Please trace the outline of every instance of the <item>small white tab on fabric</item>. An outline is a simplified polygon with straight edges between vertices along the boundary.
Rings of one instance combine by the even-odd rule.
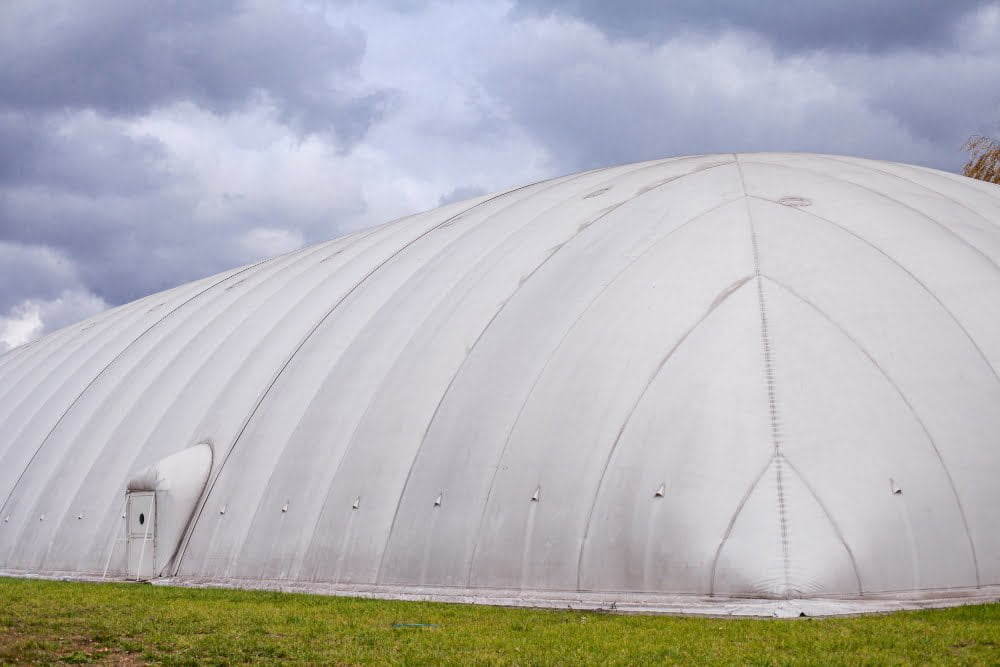
[[[659,486],[654,495],[654,497],[660,498],[664,497],[665,491],[665,483]]]
[[[443,494],[439,494],[435,500],[434,502],[434,506],[437,507],[441,506],[442,502],[442,498]]]
[[[360,503],[360,496],[358,496],[352,505],[352,509],[356,511],[359,507]]]
[[[532,503],[533,502],[538,502],[540,499],[540,487],[541,486],[537,487],[534,493],[531,498]]]
[[[902,494],[902,490],[894,480],[894,479],[890,478],[890,487],[892,495],[898,495]]]

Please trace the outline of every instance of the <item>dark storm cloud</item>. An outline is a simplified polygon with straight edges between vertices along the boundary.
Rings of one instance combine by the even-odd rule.
[[[0,187],[23,185],[53,187],[90,196],[113,194],[124,196],[140,193],[158,187],[169,175],[162,166],[164,150],[161,144],[153,138],[134,138],[121,133],[93,132],[93,118],[87,115],[77,118],[73,128],[68,130],[60,121],[64,114],[44,114],[0,109],[0,157]],[[12,229],[3,227],[5,221],[0,219],[1,238],[7,238]]]
[[[1000,4],[962,0],[767,2],[516,0],[512,12],[508,3],[400,0],[216,0],[104,0],[92,4],[65,0],[0,0],[0,348],[82,316],[174,285],[426,207],[581,169],[673,155],[740,150],[817,150],[905,161],[954,170],[963,162],[959,147],[972,132],[990,132],[1000,114],[1000,94],[993,83],[1000,68]]]
[[[99,121],[91,112],[69,116],[61,113],[45,114],[9,110],[0,112],[0,239],[8,243],[4,275],[6,303],[0,303],[0,315],[15,303],[14,294],[23,299],[52,299],[63,290],[84,286],[110,303],[118,303],[139,291],[172,283],[173,271],[156,265],[155,259],[131,276],[122,275],[122,270],[131,264],[131,258],[143,256],[160,241],[161,229],[177,228],[167,216],[186,212],[166,194],[178,179],[166,168],[164,149],[154,138],[129,136],[111,124]],[[173,268],[187,271],[190,267],[178,266]]]
[[[271,256],[287,248],[248,250],[240,242],[254,228],[296,229],[304,240],[318,240],[337,235],[329,220],[348,210],[297,211],[281,207],[252,193],[245,197],[223,195],[213,200],[179,175],[157,187],[137,192],[105,192],[97,196],[60,188],[32,186],[0,188],[0,237],[9,243],[4,275],[6,302],[0,302],[0,315],[21,299],[50,299],[64,289],[84,289],[110,304],[119,304],[257,259],[261,253]],[[212,218],[205,218],[205,207],[218,211]],[[15,263],[12,258],[19,254],[25,255]]]
[[[976,131],[983,119],[1000,115],[1000,98],[995,88],[987,84],[1000,69],[1000,50],[995,45],[968,51],[958,48],[937,53],[887,52],[879,55],[818,51],[794,56],[780,53],[766,40],[744,33],[721,33],[709,39],[689,33],[654,47],[634,41],[613,41],[584,22],[536,21],[511,46],[510,59],[491,70],[486,87],[505,105],[507,115],[528,132],[565,171],[674,155],[737,151],[816,151],[902,161],[955,170],[963,163],[959,149],[968,134]]]
[[[12,107],[35,110],[86,108],[117,115],[136,115],[182,99],[217,113],[228,113],[264,96],[274,103],[283,119],[305,132],[334,130],[346,145],[359,140],[388,100],[385,90],[353,95],[347,89],[349,76],[355,74],[365,49],[365,35],[354,26],[330,27],[316,11],[288,11],[281,3],[184,0],[161,2],[154,0],[108,0],[96,3],[31,0],[8,0],[0,6],[0,99]]]
[[[865,99],[871,110],[885,113],[898,121],[911,135],[941,146],[941,160],[932,166],[955,170],[964,157],[959,154],[959,148],[968,134],[994,132],[1000,119],[1000,88],[988,83],[1000,79],[1000,47],[991,53],[956,52],[932,55],[924,53],[895,54],[874,62],[854,55],[831,60],[827,73],[845,87],[858,80],[865,81]]]
[[[39,188],[19,188],[0,193],[0,237],[12,242],[26,255],[19,264],[43,271],[52,266],[51,257],[66,258],[70,269],[51,273],[52,283],[40,283],[32,271],[19,271],[8,277],[8,285],[22,299],[50,299],[61,290],[83,285],[109,303],[120,303],[170,284],[174,275],[197,269],[203,250],[195,245],[183,265],[163,266],[156,258],[157,246],[163,243],[159,226],[135,224],[149,217],[151,209],[161,216],[168,210],[181,212],[161,197],[121,198],[112,197],[90,198],[69,192]],[[181,224],[174,227],[177,232],[187,231]]]
[[[799,1],[775,0],[756,2],[744,0],[627,0],[618,3],[601,0],[517,0],[518,10],[530,14],[554,13],[577,17],[589,22],[613,36],[658,40],[688,31],[716,32],[725,29],[741,29],[761,34],[780,51],[821,49],[881,51],[904,47],[925,48],[947,45],[954,40],[953,27],[967,11],[989,4],[987,0],[817,0]]]
[[[272,127],[270,139],[256,137],[252,125],[228,138],[227,149],[244,150],[240,143],[287,141],[272,129],[285,127],[303,142],[316,135],[332,153],[347,154],[396,99],[388,89],[364,86],[358,69],[366,48],[365,34],[356,26],[327,23],[321,8],[251,0],[200,1],[110,0],[90,4],[57,0],[8,0],[0,4],[0,244],[0,318],[39,309],[58,324],[81,308],[117,304],[252,260],[269,248],[248,248],[245,239],[257,229],[291,229],[293,238],[316,240],[335,234],[315,211],[276,209],[275,193],[220,193],[201,182],[190,161],[181,169],[162,141],[135,125],[158,112],[180,106],[188,116],[219,118],[255,112]]]

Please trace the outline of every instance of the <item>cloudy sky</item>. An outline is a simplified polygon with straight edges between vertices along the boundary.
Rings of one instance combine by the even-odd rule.
[[[971,133],[1000,134],[1000,0],[647,0],[381,1],[3,0],[0,4],[0,351],[107,308],[183,282],[457,199],[597,166],[684,154],[757,150],[823,151],[903,161],[955,171],[964,163],[959,147]]]

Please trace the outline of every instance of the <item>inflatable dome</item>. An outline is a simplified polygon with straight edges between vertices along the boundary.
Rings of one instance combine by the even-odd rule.
[[[622,600],[680,595],[764,598],[912,596],[1000,585],[1000,187],[940,171],[886,162],[808,154],[721,154],[662,160],[584,172],[440,208],[162,292],[100,314],[0,356],[0,571],[31,576],[96,576],[247,585],[270,584],[389,595],[432,590],[455,599],[482,599],[499,590],[526,600],[541,594]]]

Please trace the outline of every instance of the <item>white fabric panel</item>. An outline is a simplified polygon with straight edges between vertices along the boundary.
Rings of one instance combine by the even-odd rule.
[[[857,557],[859,575],[864,592],[960,587],[976,581],[976,571],[961,509],[932,442],[893,383],[857,343],[819,311],[773,283],[764,284],[771,319],[783,453],[829,511],[829,522],[836,526]],[[825,361],[821,383],[813,380],[819,354]],[[945,540],[953,546],[947,551],[936,548],[935,541]],[[800,541],[790,540],[791,554],[797,557]],[[883,529],[872,533],[864,527],[875,521]],[[902,488],[903,494],[892,494],[893,481]],[[796,506],[794,497],[786,504]]]
[[[373,513],[382,507],[382,537],[371,548],[382,550],[399,493],[377,493],[378,486],[363,483],[374,475],[349,471],[353,465],[371,465],[388,478],[392,464],[396,475],[406,476],[411,448],[417,448],[440,395],[480,329],[515,288],[522,275],[519,262],[530,262],[545,246],[517,253],[532,229],[546,223],[545,213],[572,193],[585,193],[617,172],[636,169],[632,166],[605,173],[599,172],[547,185],[544,191],[502,210],[505,220],[498,223],[496,212],[444,247],[416,280],[395,292],[352,343],[354,350],[363,347],[382,352],[345,356],[311,406],[310,418],[324,419],[326,394],[339,391],[338,384],[359,376],[370,379],[370,393],[359,395],[357,404],[342,406],[343,450],[329,454],[339,456],[337,478],[345,479],[348,487],[340,491],[340,502],[332,500],[331,480],[294,453],[284,457],[265,494],[265,503],[277,503],[280,493],[289,494],[287,479],[308,479],[308,485],[290,490],[306,514],[305,528],[290,536],[301,548],[285,550],[275,566],[277,576],[285,576],[287,568],[316,567],[322,563],[305,563],[318,522],[360,514],[374,527]],[[248,542],[266,542],[270,531],[266,514],[248,537]],[[572,230],[551,224],[546,229],[556,243]],[[491,269],[502,271],[506,279],[491,284],[482,280]],[[386,441],[399,443],[396,449],[366,448],[363,443]],[[290,453],[310,445],[301,438],[293,438],[285,452]],[[392,455],[393,461],[364,461],[365,455]],[[360,567],[376,570],[379,562],[362,557]],[[317,495],[330,497],[325,503],[309,504],[308,499]],[[363,495],[365,507],[350,511],[355,500]],[[357,451],[355,458],[345,459],[354,447]],[[321,509],[330,507],[330,514],[320,517]],[[517,261],[506,261],[514,251]],[[360,369],[357,361],[367,360]]]
[[[348,472],[353,465],[373,465],[380,476],[389,477],[389,463],[376,461],[370,464],[363,459],[367,455],[380,456],[391,455],[402,469],[395,474],[406,474],[402,434],[412,431],[415,435],[422,432],[400,426],[392,417],[401,419],[420,417],[418,401],[400,402],[393,399],[393,392],[403,390],[409,394],[413,389],[384,379],[403,350],[414,338],[413,330],[427,320],[429,308],[435,307],[441,297],[453,293],[456,267],[474,267],[482,261],[483,249],[504,238],[558,202],[564,201],[567,193],[555,194],[559,188],[546,184],[545,191],[531,196],[532,208],[512,206],[520,211],[520,215],[511,215],[507,208],[497,209],[486,208],[478,213],[483,219],[472,227],[468,222],[447,229],[462,232],[459,236],[436,236],[435,243],[446,243],[432,260],[423,259],[420,274],[394,290],[390,297],[365,324],[365,328],[355,335],[348,349],[326,381],[327,388],[340,392],[340,382],[350,382],[358,390],[350,395],[352,400],[337,407],[338,415],[344,415],[335,422],[343,435],[331,434],[334,442],[343,441],[347,455],[352,453],[351,445],[355,442],[381,441],[385,438],[377,433],[366,433],[364,419],[369,414],[379,415],[374,428],[389,432],[401,448],[362,448],[357,453],[362,462],[354,464],[351,458],[336,465],[344,471],[336,474],[334,481],[340,476],[353,485],[373,475]],[[308,495],[300,496],[301,489],[290,489],[287,480],[297,478],[284,475],[271,477],[274,482],[269,494],[290,493],[307,501],[295,503],[297,510],[304,513],[306,518],[301,524],[307,530],[289,538],[300,542],[308,560],[308,543],[316,523],[317,509],[337,508],[336,513],[345,518],[354,513],[347,511],[363,490],[348,489],[340,503],[330,500],[321,503],[307,502],[313,493],[327,497],[330,486],[329,474],[325,479],[319,479]],[[386,503],[382,519],[385,532],[391,523],[394,504],[379,494],[366,497],[361,514],[368,518],[366,524],[373,536],[365,543],[358,538],[357,543],[371,549],[381,549],[388,536],[376,533],[380,524],[370,518],[381,502]],[[374,558],[363,554],[353,561],[345,556],[349,577],[366,577],[351,573],[370,570],[372,579],[379,562]],[[331,327],[318,332],[309,345],[323,350],[329,345],[324,340],[327,331],[339,336],[345,332],[344,328],[335,324],[342,318],[353,318],[349,310],[345,310],[331,323]],[[588,183],[605,181],[608,177],[591,173],[565,186],[585,194]],[[260,540],[263,548],[271,548],[270,530],[257,528],[250,539]],[[508,225],[494,223],[484,226],[483,221],[490,220],[502,210]],[[298,465],[304,467],[305,462],[292,454],[284,457],[285,465]],[[384,396],[388,403],[388,411],[372,404],[373,398],[380,399]],[[324,412],[329,410],[320,399],[312,402]],[[316,566],[341,567],[335,564],[319,562]],[[423,368],[428,364],[425,356],[418,360]],[[419,251],[416,243],[408,252]],[[414,289],[424,290],[426,294],[414,293]],[[413,409],[408,411],[403,409],[408,403]],[[558,234],[558,228],[552,228],[551,233]],[[308,478],[309,473],[304,470],[300,472]],[[297,549],[288,554],[301,554]],[[513,224],[513,229],[503,230]],[[246,451],[254,445],[251,441]],[[373,284],[366,284],[369,290]],[[466,286],[463,280],[459,285]]]
[[[103,438],[103,442],[133,441],[145,443],[129,457],[122,457],[112,445],[95,452],[89,469],[76,462],[80,470],[77,475],[63,474],[59,476],[60,484],[68,486],[70,480],[82,479],[83,472],[94,481],[82,480],[77,488],[88,489],[104,474],[123,475],[146,462],[158,460],[176,449],[178,442],[191,443],[191,417],[203,410],[205,398],[219,392],[219,383],[227,376],[224,365],[242,346],[256,339],[248,331],[257,331],[259,335],[267,331],[245,326],[247,318],[259,310],[261,302],[292,285],[301,286],[308,283],[301,274],[308,264],[316,264],[328,250],[325,244],[274,263],[267,271],[244,277],[242,282],[228,286],[214,295],[213,304],[222,310],[205,311],[204,316],[210,320],[192,318],[171,337],[184,343],[181,352],[165,359],[148,385],[110,436]],[[71,511],[58,531],[60,537],[50,549],[49,560],[61,557],[69,561],[80,556],[70,548],[86,537],[87,526],[70,520]],[[108,513],[116,511],[116,499],[107,488],[103,496],[94,499],[93,491],[85,494],[92,504]],[[107,543],[100,540],[91,543],[92,556],[96,557]],[[78,492],[70,507],[84,505],[84,496]],[[156,355],[169,355],[169,346],[158,345]],[[138,382],[134,377],[122,382],[126,391]],[[241,356],[236,364],[246,363],[246,356]]]
[[[166,292],[157,300],[150,297],[127,308],[127,314],[103,335],[84,330],[75,338],[82,338],[78,349],[70,342],[46,355],[36,367],[28,370],[26,378],[13,373],[6,388],[22,397],[0,426],[0,440],[5,448],[0,461],[0,492],[5,499],[9,496],[17,479],[21,477],[38,448],[67,412],[109,365],[171,313],[202,293],[212,282],[200,281],[194,284]],[[11,512],[19,499],[10,498],[3,511]],[[217,282],[233,272],[209,280]],[[4,384],[8,383],[5,373]]]
[[[714,559],[740,503],[773,456],[761,353],[759,309],[754,279],[717,299],[715,307],[702,319],[704,311],[687,323],[691,333],[672,352],[635,408],[610,459],[589,521],[580,566],[580,587],[584,590],[620,590],[629,591],[670,590],[682,593],[711,593]],[[749,255],[749,230],[744,214],[732,220],[743,232],[744,254]],[[748,256],[736,265],[752,272],[752,261]],[[663,497],[655,496],[662,485]]]
[[[558,588],[575,587],[580,550],[597,487],[620,432],[663,361],[727,296],[752,276],[745,221],[731,214],[743,204],[737,201],[681,227],[664,225],[665,236],[613,281],[587,308],[532,377],[499,462],[481,525],[471,581],[485,585],[536,588],[551,580]],[[503,560],[502,543],[524,543],[521,561]],[[539,485],[546,497],[539,503],[525,502]],[[712,250],[695,254],[687,251],[691,243]],[[690,283],[691,288],[678,293],[672,286]],[[681,213],[676,224],[683,224],[688,212]],[[717,172],[737,176],[731,168]]]
[[[146,437],[145,429],[156,420],[164,405],[162,398],[144,405],[144,399],[160,392],[170,396],[171,385],[158,381],[169,368],[184,368],[192,337],[197,336],[227,304],[235,292],[222,291],[229,299],[214,298],[207,292],[196,295],[127,347],[115,361],[102,371],[64,414],[37,449],[20,482],[25,490],[17,495],[19,525],[34,528],[28,533],[7,532],[0,536],[0,551],[10,549],[10,559],[29,567],[44,568],[49,550],[63,548],[70,559],[79,557],[78,541],[61,542],[55,539],[62,518],[69,512],[94,511],[95,507],[68,508],[67,503],[95,459],[105,447],[116,448],[118,442],[144,442]],[[288,258],[282,258],[248,271],[242,275],[267,274]],[[142,434],[136,441],[119,433],[138,428]],[[34,517],[44,515],[48,518],[40,527],[34,527]],[[128,471],[123,469],[119,475],[126,476]],[[114,459],[122,459],[119,451]]]
[[[422,517],[429,506],[425,500],[445,491],[449,503],[434,515],[433,532],[428,533],[423,548],[434,550],[427,560],[430,577],[446,576],[458,583],[468,579],[483,510],[488,497],[492,479],[514,423],[547,359],[583,311],[630,263],[671,230],[711,207],[692,197],[686,208],[679,208],[660,229],[649,226],[657,224],[624,205],[583,230],[530,275],[500,311],[471,349],[436,411],[400,505],[398,529],[412,535],[412,512]],[[662,211],[656,197],[661,189],[682,188],[688,179],[702,177],[721,184],[734,184],[735,173],[731,165],[701,170],[720,161],[663,167],[666,173],[635,174],[635,193],[668,178],[694,173],[649,191],[643,201],[655,211]],[[567,269],[573,272],[558,287],[559,295],[550,300],[550,308],[539,311],[538,297],[546,292],[538,287],[549,276],[565,275]],[[596,239],[612,239],[616,250],[608,253],[600,263],[590,261]],[[394,579],[400,556],[390,556],[385,575],[390,582]],[[463,443],[454,457],[443,452],[456,449],[454,443]],[[525,503],[534,491],[534,485],[524,495]]]
[[[119,307],[0,356],[0,571],[124,574],[122,502],[126,482],[135,472],[202,442],[213,449],[207,483],[181,481],[193,490],[167,573],[189,578],[367,586],[577,592],[617,595],[672,593],[776,597],[859,596],[1000,585],[1000,448],[1000,188],[935,170],[846,157],[799,154],[725,154],[663,160],[591,171],[454,204],[196,282]],[[158,520],[182,522],[158,502]]]
[[[216,440],[226,443],[226,452],[239,437],[232,467],[224,469],[209,491],[208,502],[212,507],[232,506],[234,511],[221,514],[214,511],[202,512],[204,531],[195,535],[183,566],[195,563],[200,570],[222,575],[240,564],[231,555],[237,549],[257,509],[256,497],[272,473],[274,464],[281,453],[281,444],[297,426],[315,393],[329,375],[331,367],[349,347],[352,340],[386,298],[418,270],[426,256],[408,252],[414,244],[436,244],[432,233],[439,228],[446,237],[458,236],[469,223],[504,205],[485,199],[478,204],[469,202],[419,216],[408,224],[389,227],[390,236],[339,269],[332,271],[327,282],[312,292],[279,324],[280,330],[271,335],[266,351],[281,356],[263,367],[260,379],[244,377],[255,368],[240,368],[239,387],[252,391],[256,402],[227,405],[225,412],[206,415],[212,421],[205,425],[213,432],[229,430],[232,434]],[[344,384],[336,384],[341,406],[357,405],[355,392],[344,392]],[[310,433],[310,455],[316,453],[320,431]],[[313,335],[322,337],[323,345],[305,346]],[[349,354],[349,361],[364,363],[366,358]],[[269,401],[260,403],[260,412],[252,412],[265,393]],[[351,382],[364,381],[365,375],[352,375]],[[326,428],[340,424],[339,418],[326,422]],[[302,504],[295,503],[293,512],[301,512]],[[228,420],[218,419],[233,410]],[[252,456],[262,457],[264,461],[253,461]],[[274,346],[275,339],[285,342]],[[245,423],[247,435],[241,435]]]

